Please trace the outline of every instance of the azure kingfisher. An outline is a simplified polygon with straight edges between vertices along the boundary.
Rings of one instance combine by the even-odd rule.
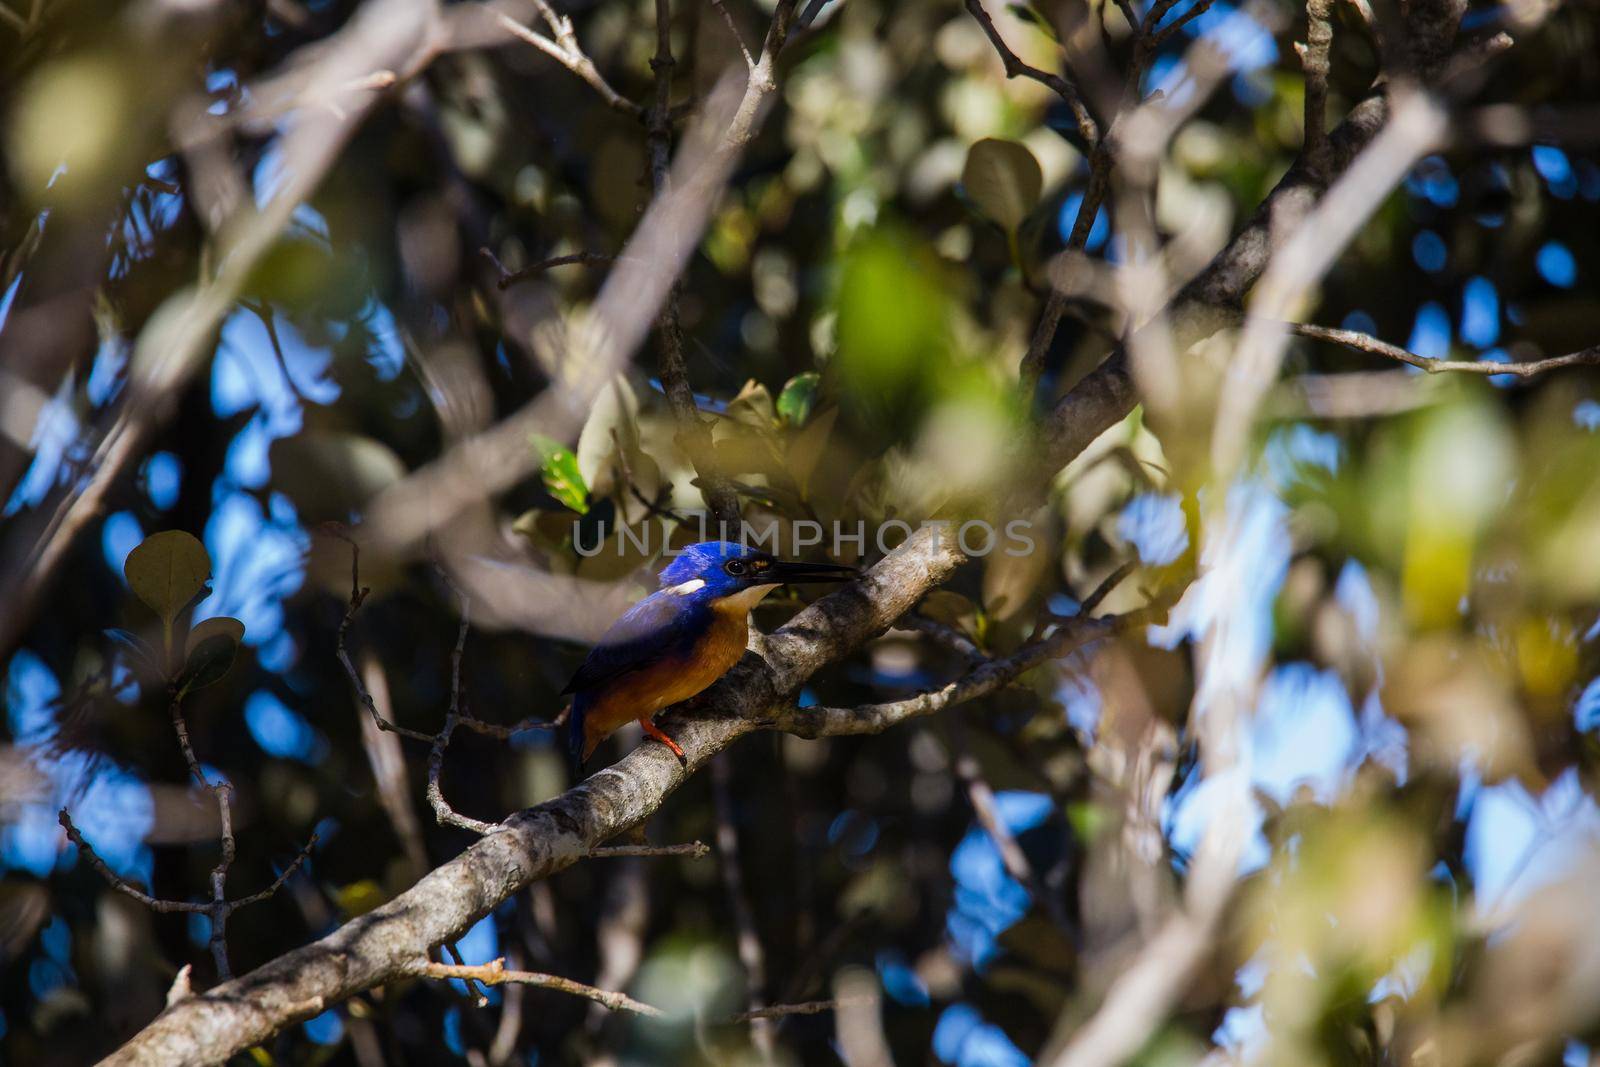
[[[847,581],[858,573],[849,566],[785,561],[731,542],[715,541],[690,545],[660,573],[661,588],[634,606],[606,631],[562,693],[573,695],[568,726],[568,744],[574,763],[580,770],[598,745],[627,722],[637,720],[647,735],[666,745],[682,763],[687,759],[678,744],[651,721],[657,712],[706,690],[741,658],[748,640],[749,612],[762,598],[783,583]]]

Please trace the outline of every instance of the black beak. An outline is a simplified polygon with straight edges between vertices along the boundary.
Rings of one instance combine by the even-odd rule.
[[[759,579],[792,584],[849,581],[857,577],[860,573],[857,568],[838,564],[820,564],[779,560]]]

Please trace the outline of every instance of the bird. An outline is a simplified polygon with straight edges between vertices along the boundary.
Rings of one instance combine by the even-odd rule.
[[[681,746],[651,721],[657,712],[699,694],[727,672],[741,658],[748,640],[750,609],[780,584],[846,581],[858,575],[854,567],[783,560],[734,542],[712,541],[689,544],[660,574],[661,587],[627,611],[603,635],[562,692],[572,696],[566,738],[574,769],[580,772],[598,745],[629,721],[638,721],[647,736],[667,746],[682,764],[688,764]]]

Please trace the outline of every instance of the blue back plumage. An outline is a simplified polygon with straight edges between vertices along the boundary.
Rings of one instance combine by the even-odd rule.
[[[760,555],[735,543],[717,541],[689,545],[660,573],[661,589],[645,598],[620,617],[604,634],[562,693],[573,695],[568,728],[568,744],[575,764],[579,761],[584,741],[584,718],[590,706],[599,699],[608,684],[622,676],[667,660],[686,660],[714,622],[714,602],[745,587],[739,578],[727,572],[725,565],[729,560]]]

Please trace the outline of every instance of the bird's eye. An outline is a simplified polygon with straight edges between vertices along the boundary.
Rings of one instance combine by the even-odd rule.
[[[725,570],[732,575],[739,575],[745,572],[745,565],[743,561],[739,560],[731,560],[725,566]]]

